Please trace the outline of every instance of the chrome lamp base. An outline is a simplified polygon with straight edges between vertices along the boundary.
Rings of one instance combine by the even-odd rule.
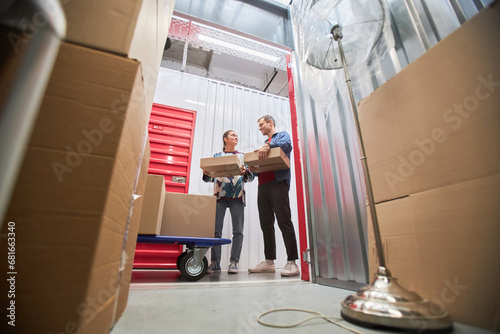
[[[435,303],[425,300],[416,293],[406,289],[398,284],[396,278],[391,277],[389,270],[383,267],[379,267],[375,281],[370,285],[359,290],[354,294],[347,297],[341,304],[341,315],[345,320],[354,324],[366,327],[387,327],[397,329],[402,329],[414,333],[450,333],[453,328],[452,324],[446,311]]]

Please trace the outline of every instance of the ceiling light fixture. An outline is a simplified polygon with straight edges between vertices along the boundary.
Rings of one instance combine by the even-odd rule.
[[[240,46],[227,42],[216,39],[205,35],[199,34],[198,35],[198,39],[211,43],[225,47],[231,49],[252,55],[266,59],[271,60],[269,61],[277,62],[280,58],[276,56],[274,56],[250,49]]]
[[[202,102],[196,101],[185,99],[185,103],[186,102],[199,105],[201,106],[205,106],[206,104]]]

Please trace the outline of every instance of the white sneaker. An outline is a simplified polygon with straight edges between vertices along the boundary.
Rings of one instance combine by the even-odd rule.
[[[300,273],[300,272],[297,265],[293,262],[287,262],[284,269],[281,273],[281,276],[290,277],[294,276],[298,276]]]
[[[228,273],[231,274],[237,274],[238,272],[238,263],[236,262],[231,262],[228,268]]]
[[[263,261],[255,267],[254,268],[250,268],[247,270],[251,273],[274,273],[275,271],[275,267],[274,262],[271,264],[270,264],[265,261]]]

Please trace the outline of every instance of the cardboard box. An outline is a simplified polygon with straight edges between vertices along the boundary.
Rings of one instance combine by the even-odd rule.
[[[484,10],[423,55],[361,102],[359,106],[360,120],[376,202],[381,202],[436,188],[485,177],[497,173],[500,168],[500,104],[500,45],[497,31],[500,27],[499,5]]]
[[[133,0],[129,1],[111,0],[72,0],[62,2],[62,7],[66,16],[67,26],[66,40],[73,43],[137,59],[141,64],[144,78],[145,90],[145,108],[149,111],[152,105],[158,73],[174,7],[175,0]]]
[[[288,158],[281,148],[277,147],[271,149],[266,160],[258,160],[258,152],[245,153],[244,158],[244,162],[250,167],[258,167],[255,171],[256,173],[271,171],[281,170],[290,168],[290,162]]]
[[[376,205],[386,258],[387,266],[403,286],[418,293],[423,297],[436,303],[448,311],[453,321],[498,331],[500,327],[500,308],[499,310],[500,291],[497,287],[500,276],[499,256],[500,252],[500,195],[500,174],[497,175],[427,191],[396,200],[382,203]],[[369,266],[372,279],[378,265],[371,222],[369,222]]]
[[[165,181],[163,175],[158,175],[148,174],[147,177],[146,189],[144,197],[143,210],[140,219],[139,234],[144,234],[159,235],[161,230],[162,218],[165,199]]]
[[[19,333],[49,332],[109,333],[115,308],[115,297],[126,226],[147,128],[148,116],[141,98],[143,88],[140,64],[136,61],[74,45],[63,43],[44,97],[5,219],[16,224],[16,270],[19,274],[16,278],[16,327],[7,329]],[[0,331],[4,332],[7,322],[1,322]],[[5,286],[5,270],[0,285]],[[7,233],[5,223],[1,233]],[[2,304],[9,302],[4,297]]]
[[[498,331],[500,327],[500,290],[496,288],[500,279],[499,255],[500,225],[500,96],[500,47],[497,31],[500,27],[500,5],[483,10],[360,103],[361,123],[376,200],[376,206],[387,266],[405,287],[440,305],[448,311],[453,321]],[[370,273],[375,274],[377,264],[372,227],[369,220],[369,251]]]
[[[214,238],[215,229],[216,196],[212,196],[185,194],[166,192],[161,231],[161,235],[170,236],[200,237],[209,238]]]
[[[201,158],[200,161],[200,167],[202,170],[210,173],[209,176],[213,178],[216,177],[230,176],[241,175],[240,166],[243,164],[238,155],[234,154],[235,155],[230,155],[217,157]]]
[[[134,194],[136,195],[133,204],[128,231],[125,236],[126,243],[122,253],[119,279],[113,325],[117,322],[124,312],[126,308],[128,299],[130,285],[138,233],[142,214],[147,209],[144,204],[146,200],[146,183],[149,175],[147,174],[151,152],[150,150],[149,139],[146,139],[146,146],[141,164],[140,171],[137,181],[137,185]]]

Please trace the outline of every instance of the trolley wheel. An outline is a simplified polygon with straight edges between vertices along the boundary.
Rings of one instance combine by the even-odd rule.
[[[193,262],[194,262],[193,257],[193,252],[190,252],[182,256],[180,263],[178,267],[183,277],[190,281],[196,281],[200,279],[206,275],[208,268],[208,260],[204,256],[202,262],[198,265],[194,265]]]
[[[178,269],[179,267],[180,269],[180,264],[183,257],[188,254],[189,250],[187,250],[185,251],[178,256],[176,264]]]

